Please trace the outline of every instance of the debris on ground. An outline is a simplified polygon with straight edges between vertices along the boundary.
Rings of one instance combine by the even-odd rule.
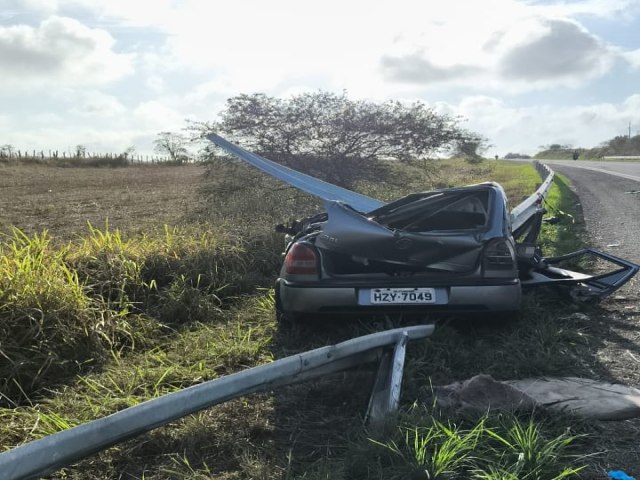
[[[482,374],[468,380],[434,388],[436,401],[441,407],[482,412],[490,410],[527,411],[542,407],[555,411],[572,414],[584,418],[600,420],[623,420],[640,417],[640,390],[632,387],[576,377],[552,378],[540,378],[506,381],[497,381],[490,376]]]

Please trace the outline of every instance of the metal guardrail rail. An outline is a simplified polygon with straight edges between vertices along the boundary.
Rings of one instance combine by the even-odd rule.
[[[162,396],[107,416],[20,446],[0,454],[0,477],[4,480],[17,480],[36,479],[106,448],[198,411],[243,395],[271,390],[277,387],[315,378],[379,359],[383,350],[391,348],[393,353],[384,353],[369,407],[368,418],[372,424],[380,423],[387,414],[397,409],[404,362],[405,346],[408,340],[424,338],[432,334],[435,327],[431,325],[423,325],[380,332],[298,354]]]
[[[541,206],[542,202],[546,197],[553,181],[554,175],[554,171],[546,165],[536,161],[534,166],[543,180],[541,186],[531,195],[514,208],[512,209],[511,214],[512,231],[516,230],[526,223],[537,211]]]
[[[372,198],[321,180],[317,178],[292,169],[248,151],[228,141],[213,132],[206,136],[210,141],[263,172],[322,199],[326,201],[342,201],[354,208],[361,211],[368,212],[383,206],[385,202]]]

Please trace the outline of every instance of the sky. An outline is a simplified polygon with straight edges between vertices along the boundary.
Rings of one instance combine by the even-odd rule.
[[[348,94],[352,99],[420,101],[442,113],[463,118],[463,127],[485,136],[491,145],[486,155],[514,153],[533,154],[542,146],[557,143],[588,148],[619,135],[640,133],[640,0],[393,0],[329,0],[317,1],[291,0],[0,0],[0,145],[11,144],[15,149],[73,151],[77,144],[92,152],[122,152],[133,146],[139,154],[150,154],[159,131],[179,132],[191,121],[213,121],[224,107],[226,99],[242,93],[260,92],[280,97],[321,90]]]

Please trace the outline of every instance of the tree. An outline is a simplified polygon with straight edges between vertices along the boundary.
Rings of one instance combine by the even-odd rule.
[[[81,144],[77,144],[79,145],[76,145],[74,154],[76,158],[78,158],[85,157],[87,152],[87,147]]]
[[[503,157],[506,159],[529,159],[531,158],[530,155],[529,155],[518,153],[509,152]]]
[[[119,156],[125,159],[126,160],[132,159],[135,154],[136,150],[135,146],[130,146],[124,150]]]
[[[0,158],[11,158],[14,154],[15,153],[15,149],[13,145],[9,144],[5,144],[1,146],[0,147]]]
[[[573,150],[573,146],[570,144],[561,144],[556,143],[552,144],[544,145],[539,146],[539,149],[543,151],[562,151]]]
[[[482,153],[483,153],[491,146],[487,143],[486,139],[478,135],[467,132],[464,138],[458,141],[455,152],[455,155],[463,157],[468,163],[479,163],[483,161]]]
[[[171,132],[160,132],[154,142],[154,151],[160,154],[168,155],[171,162],[174,163],[181,164],[189,161],[190,157],[186,146],[189,140],[183,135]]]
[[[228,99],[220,121],[196,126],[204,133],[215,130],[241,143],[248,149],[271,159],[331,182],[349,187],[358,179],[376,179],[384,173],[385,166],[380,160],[392,158],[400,160],[423,159],[438,153],[454,150],[458,143],[469,140],[470,134],[459,127],[457,119],[437,113],[431,108],[419,102],[409,104],[393,101],[378,103],[362,100],[350,100],[345,93],[339,95],[321,91],[297,95],[287,99],[280,99],[261,94],[241,95]]]

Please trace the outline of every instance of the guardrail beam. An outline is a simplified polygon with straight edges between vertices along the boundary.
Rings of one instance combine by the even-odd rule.
[[[37,479],[104,449],[195,412],[238,397],[306,380],[354,366],[365,361],[376,360],[379,349],[412,339],[424,338],[432,334],[435,325],[424,325],[380,332],[348,340],[339,344],[320,348],[288,357],[234,374],[197,385],[150,400],[100,419],[66,430],[26,444],[0,454],[0,471],[2,480],[18,480]],[[399,389],[398,374],[394,375]]]

